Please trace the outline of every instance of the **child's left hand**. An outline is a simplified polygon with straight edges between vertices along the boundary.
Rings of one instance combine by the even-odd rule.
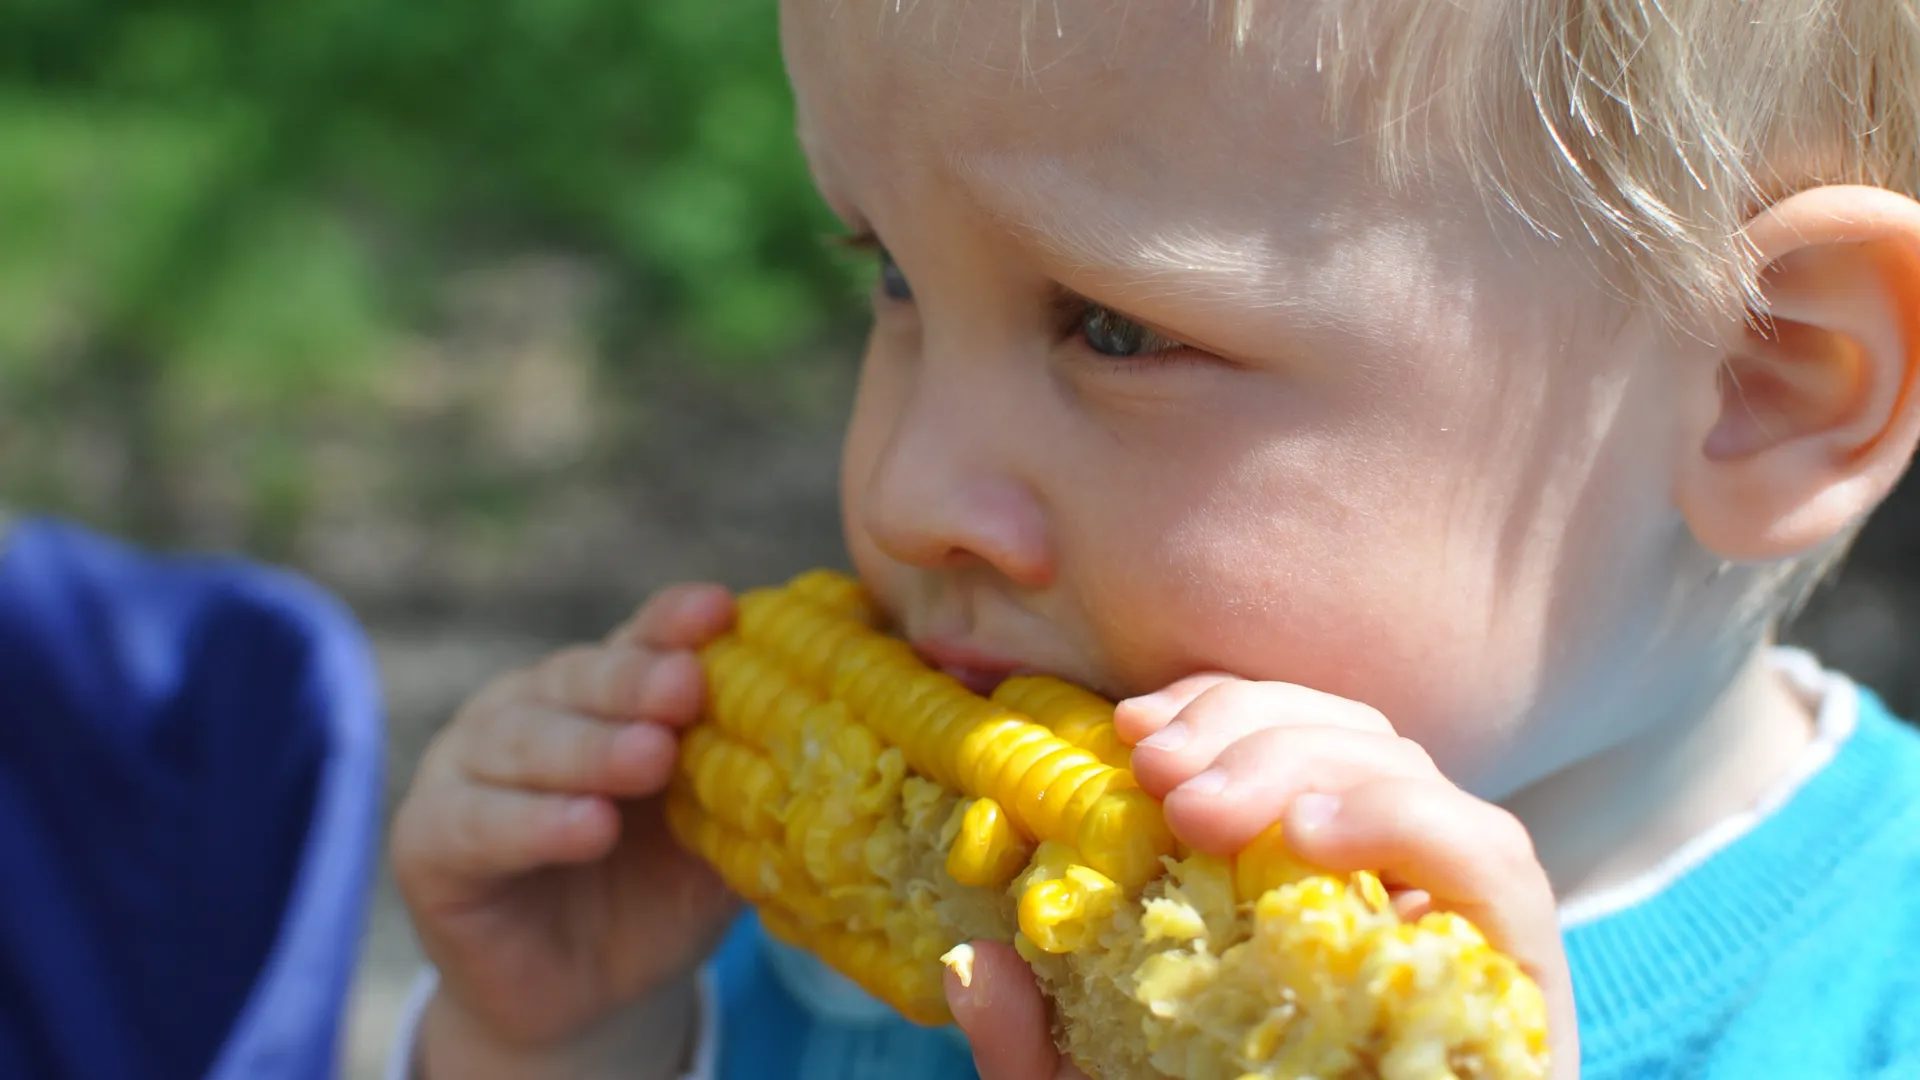
[[[1122,702],[1114,719],[1122,740],[1135,745],[1132,767],[1143,790],[1163,800],[1170,829],[1193,848],[1230,856],[1275,822],[1284,820],[1287,844],[1302,860],[1330,871],[1378,871],[1408,918],[1434,908],[1465,916],[1534,979],[1545,996],[1554,1080],[1570,1080],[1578,1074],[1579,1054],[1572,989],[1552,889],[1524,826],[1511,814],[1450,784],[1419,745],[1398,736],[1386,718],[1367,706],[1291,684],[1254,682],[1210,674],[1190,677],[1154,694]],[[982,1080],[1079,1080],[1083,1075],[1053,1047],[1046,1007],[1030,972],[1010,947],[978,942],[969,988],[948,972],[946,989],[956,1020],[971,1041]]]

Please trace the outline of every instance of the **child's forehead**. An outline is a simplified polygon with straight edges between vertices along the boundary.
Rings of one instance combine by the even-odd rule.
[[[1221,53],[1221,21],[1212,2],[1139,3],[1128,0],[976,0],[966,3],[934,3],[923,0],[783,0],[783,33],[788,43],[829,48],[840,62],[910,63],[917,69],[937,69],[946,74],[991,73],[1030,87],[1062,84],[1133,67],[1149,73],[1170,70]]]
[[[1195,342],[1224,355],[1245,354],[1281,334],[1321,347],[1333,341],[1362,342],[1369,351],[1405,349],[1409,333],[1425,339],[1466,332],[1457,321],[1478,296],[1505,296],[1497,323],[1531,335],[1540,330],[1522,309],[1583,312],[1593,285],[1583,250],[1553,244],[1490,204],[1465,174],[1438,160],[1411,185],[1389,184],[1378,172],[1377,146],[1335,125],[1309,48],[1298,58],[1256,45],[1236,54],[1190,3],[1131,6],[1127,33],[1100,28],[1076,44],[1069,17],[1104,7],[1061,0],[1062,35],[1020,26],[1027,0],[922,5],[900,23],[829,0],[787,0],[786,39],[803,143],[823,195],[852,227],[871,229],[901,260],[921,295],[940,295],[943,274],[996,278],[1013,294],[1024,276],[1047,279],[1141,318],[1182,330],[1174,313],[1224,335]],[[1245,338],[1228,338],[1224,316],[1239,317]],[[1029,69],[1017,46],[1032,39]]]
[[[1226,303],[1242,290],[1266,298],[1309,294],[1296,275],[1312,270],[1325,283],[1333,259],[1403,262],[1423,257],[1440,202],[1429,189],[1416,207],[1372,179],[1374,152],[1364,141],[1338,136],[1308,47],[1293,56],[1262,39],[1236,51],[1200,3],[1129,5],[1062,0],[1055,6],[1012,0],[875,8],[865,0],[787,0],[785,34],[803,141],[824,195],[843,215],[899,248],[934,215],[954,208],[965,229],[994,225],[1055,257],[1046,269],[1085,268],[1073,285],[1204,290]],[[1470,209],[1478,200],[1461,190],[1450,217],[1485,219]]]
[[[1309,60],[1286,71],[1272,52],[1235,51],[1222,41],[1203,4],[1130,5],[1016,0],[906,6],[856,14],[854,5],[825,0],[789,0],[785,45],[797,98],[801,138],[826,188],[857,187],[861,173],[899,183],[903,169],[920,168],[951,174],[989,212],[1069,200],[1125,218],[1146,207],[1169,208],[1190,224],[1284,198],[1308,213],[1315,190],[1349,190],[1368,162],[1365,150],[1336,140]]]
[[[1022,119],[1063,110],[1085,114],[1140,115],[1141,108],[1199,119],[1200,108],[1232,105],[1237,113],[1273,100],[1280,75],[1297,71],[1311,57],[1295,48],[1291,64],[1282,58],[1279,39],[1264,37],[1239,50],[1222,40],[1207,3],[1119,4],[1104,0],[985,0],[960,4],[867,0],[785,0],[784,36],[789,65],[806,90],[825,74],[845,94],[887,104],[891,110],[949,122],[959,119],[1019,130]]]

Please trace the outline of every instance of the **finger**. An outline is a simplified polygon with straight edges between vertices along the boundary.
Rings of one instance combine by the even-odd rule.
[[[607,640],[661,651],[696,649],[722,634],[731,626],[734,615],[733,595],[723,586],[710,583],[682,583],[663,589],[648,599],[634,617],[614,632]]]
[[[1272,727],[1248,735],[1224,749],[1206,768],[1172,788],[1163,799],[1166,820],[1173,833],[1198,850],[1224,855],[1239,851],[1258,834],[1280,819],[1299,795],[1309,792],[1337,793],[1380,777],[1427,781],[1439,775],[1425,751],[1407,739],[1336,727]]]
[[[1156,692],[1122,700],[1115,705],[1114,723],[1116,732],[1124,743],[1135,745],[1160,730],[1195,699],[1216,685],[1237,680],[1235,676],[1210,672],[1187,676]]]
[[[447,877],[469,881],[511,877],[546,866],[586,862],[604,856],[618,837],[618,812],[609,800],[591,796],[563,796],[468,784],[444,786],[409,800],[397,817],[393,840],[395,865],[410,867],[414,876]]]
[[[1391,736],[1392,728],[1377,711],[1358,703],[1291,684],[1223,679],[1201,691],[1167,723],[1136,746],[1131,766],[1143,790],[1159,798],[1208,767],[1226,748],[1254,732],[1270,728],[1310,726],[1340,728]]]
[[[637,712],[638,717],[671,727],[683,727],[697,719],[705,705],[707,686],[706,674],[697,656],[687,651],[655,653],[655,661],[649,672]]]
[[[531,681],[532,695],[549,704],[614,721],[645,719],[677,727],[693,721],[705,696],[704,676],[695,657],[685,652],[660,654],[626,644],[572,646],[549,656],[534,669]]]
[[[651,653],[625,645],[581,645],[566,647],[546,657],[532,671],[532,695],[547,704],[611,719],[624,719],[637,714],[653,658]]]
[[[1371,869],[1387,880],[1423,891],[1432,909],[1452,911],[1468,919],[1496,947],[1518,961],[1546,995],[1555,1055],[1563,1061],[1574,1027],[1571,987],[1552,889],[1525,827],[1508,811],[1475,798],[1440,778],[1417,781],[1380,779],[1357,784],[1338,795],[1297,802],[1286,815],[1285,836],[1289,846],[1306,861],[1336,871]]]
[[[1062,1058],[1054,1044],[1045,1003],[1031,970],[1012,948],[999,942],[974,942],[970,976],[965,982],[951,967],[944,974],[947,999],[954,1018],[971,1045],[977,1072],[982,1080],[1084,1080],[1084,1074]]]
[[[677,742],[671,731],[650,722],[614,723],[532,704],[498,710],[468,735],[460,752],[467,776],[484,784],[568,794],[596,794],[633,798],[648,796],[663,790],[677,761]]]
[[[1373,780],[1293,806],[1286,815],[1286,837],[1292,849],[1315,864],[1336,870],[1373,869],[1386,879],[1428,892],[1434,907],[1461,913],[1500,946],[1538,941],[1544,932],[1558,933],[1550,887],[1525,828],[1511,814],[1436,778],[1425,780]],[[1536,905],[1515,902],[1528,899],[1545,901]]]

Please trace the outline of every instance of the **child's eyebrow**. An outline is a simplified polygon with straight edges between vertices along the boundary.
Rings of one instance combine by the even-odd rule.
[[[953,165],[977,209],[998,227],[1038,247],[1064,268],[1125,280],[1145,294],[1260,290],[1283,275],[1283,262],[1262,239],[1245,235],[1226,238],[1191,225],[1127,220],[1119,200],[1054,162],[1006,156],[954,158]]]
[[[866,253],[878,253],[883,247],[878,237],[871,229],[863,228],[857,231],[848,231],[828,233],[821,236],[821,241],[830,247],[842,250]]]

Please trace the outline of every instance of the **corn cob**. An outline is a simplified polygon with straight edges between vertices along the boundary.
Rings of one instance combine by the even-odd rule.
[[[1014,677],[985,699],[919,662],[906,644],[888,635],[858,583],[840,574],[819,570],[740,597],[736,627],[702,653],[709,683],[707,716],[687,734],[667,810],[678,840],[708,860],[778,938],[809,950],[918,1024],[948,1023],[941,964],[964,965],[968,940],[1009,940],[1032,965],[1055,1006],[1057,1041],[1087,1072],[1104,1080],[1287,1078],[1417,1080],[1489,1080],[1545,1076],[1545,1007],[1536,986],[1462,918],[1442,912],[1403,922],[1375,874],[1322,874],[1290,857],[1276,826],[1230,860],[1184,850],[1167,829],[1158,804],[1135,785],[1106,700],[1054,678]]]

